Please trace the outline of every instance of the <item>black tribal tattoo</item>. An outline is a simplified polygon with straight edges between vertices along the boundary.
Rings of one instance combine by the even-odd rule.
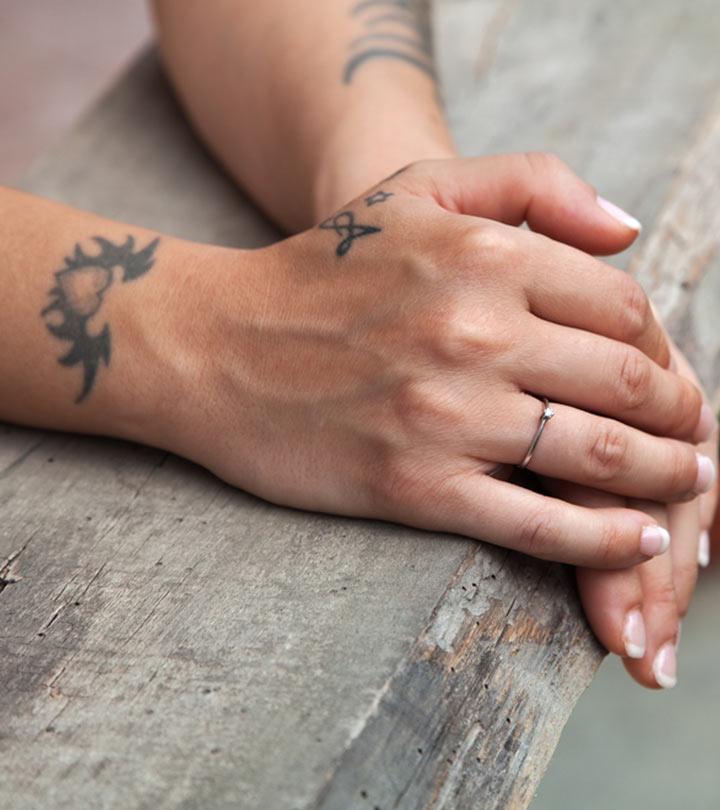
[[[341,257],[347,254],[355,240],[362,237],[381,232],[381,228],[374,226],[356,224],[354,215],[352,211],[348,210],[339,213],[321,223],[318,227],[327,230],[333,230],[341,239],[336,248],[336,256]]]
[[[88,332],[88,326],[101,307],[106,293],[116,279],[114,273],[116,266],[122,270],[121,283],[132,281],[147,273],[154,264],[154,253],[160,239],[154,240],[141,250],[134,252],[135,241],[130,235],[123,244],[116,244],[96,235],[94,240],[100,248],[98,255],[87,255],[77,243],[74,255],[66,257],[64,267],[55,273],[55,285],[50,291],[51,302],[40,313],[46,320],[46,327],[53,336],[71,343],[70,350],[57,361],[65,367],[83,365],[83,383],[75,403],[81,403],[91,392],[100,362],[109,365],[111,349],[110,329],[107,323],[95,335]],[[58,323],[58,314],[62,319]]]
[[[420,0],[360,0],[351,8],[351,16],[360,19],[366,32],[355,38],[350,45],[350,55],[344,67],[343,82],[350,85],[357,70],[367,62],[377,59],[388,59],[401,61],[411,65],[428,74],[431,78],[435,77],[432,56],[431,34],[429,24],[416,12]]]

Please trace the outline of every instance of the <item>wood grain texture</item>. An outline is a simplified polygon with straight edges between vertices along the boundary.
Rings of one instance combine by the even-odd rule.
[[[586,627],[568,570],[461,539],[427,534],[376,522],[346,520],[277,508],[225,486],[197,467],[157,451],[127,444],[10,428],[0,431],[0,656],[0,807],[25,808],[379,808],[526,808],[573,705],[601,659],[601,651]],[[714,3],[630,2],[610,11],[602,1],[446,0],[435,8],[438,51],[450,116],[464,152],[540,147],[559,152],[610,196],[651,222],[713,92],[712,62],[720,34],[720,16]],[[247,247],[267,244],[278,235],[218,170],[183,121],[151,52],[31,173],[24,187],[89,209],[189,238]],[[699,288],[716,297],[714,259],[703,260],[697,291],[669,296],[678,283],[661,245],[650,236],[637,269],[680,331],[692,336],[706,381],[717,381],[710,302],[698,304]],[[686,240],[712,222],[686,210],[714,189],[702,181],[699,160],[717,159],[715,127],[709,123],[662,217],[683,223]],[[675,194],[687,201],[671,217]]]
[[[630,268],[649,293],[671,332],[690,360],[708,391],[713,395],[716,408],[720,403],[720,334],[718,313],[720,308],[720,93],[699,128],[695,142],[681,165],[678,175],[669,192],[662,212],[652,232]]]

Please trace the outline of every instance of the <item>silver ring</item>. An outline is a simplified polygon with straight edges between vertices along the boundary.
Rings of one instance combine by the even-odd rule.
[[[540,417],[539,423],[528,450],[523,460],[519,466],[520,470],[526,468],[530,462],[547,423],[555,414],[554,410],[550,406],[548,399],[544,397],[542,398],[544,409]]]

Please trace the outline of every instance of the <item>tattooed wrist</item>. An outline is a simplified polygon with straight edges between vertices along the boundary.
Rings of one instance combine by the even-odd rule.
[[[50,302],[41,312],[48,332],[56,338],[70,344],[69,349],[57,359],[61,366],[71,368],[77,366],[82,368],[82,383],[75,401],[80,404],[92,391],[100,365],[109,366],[112,346],[110,325],[102,317],[103,303],[113,284],[124,284],[140,278],[152,268],[159,239],[155,239],[141,249],[135,251],[135,239],[129,235],[124,243],[117,244],[99,236],[94,236],[93,240],[99,247],[99,253],[87,254],[78,242],[73,255],[64,258],[64,267],[55,272],[55,285],[49,290]]]
[[[349,14],[362,26],[361,33],[352,40],[349,46],[349,54],[343,70],[343,83],[350,84],[358,70],[367,63],[376,60],[394,60],[410,65],[434,79],[435,75],[432,54],[432,41],[427,4],[421,0],[355,0]]]

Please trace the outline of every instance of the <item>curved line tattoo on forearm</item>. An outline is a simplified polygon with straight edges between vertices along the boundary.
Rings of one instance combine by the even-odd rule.
[[[393,59],[403,61],[414,66],[428,74],[431,78],[435,79],[435,73],[432,67],[422,60],[411,55],[390,49],[383,49],[377,48],[364,51],[351,59],[346,65],[343,77],[344,83],[349,84],[352,80],[354,74],[361,65],[370,60],[380,58]]]
[[[96,235],[94,240],[100,248],[98,255],[88,255],[77,242],[73,256],[65,257],[65,265],[55,273],[55,285],[49,292],[51,300],[41,313],[48,331],[55,337],[71,344],[69,351],[57,360],[64,367],[83,366],[83,380],[81,389],[75,401],[78,405],[91,393],[101,361],[108,367],[111,353],[111,337],[109,325],[105,323],[94,335],[90,328],[91,321],[101,309],[105,296],[114,283],[125,283],[135,280],[148,272],[154,264],[154,254],[160,239],[155,239],[142,249],[134,252],[135,240],[129,235],[123,244],[117,244]],[[118,281],[115,274],[116,267],[123,271]]]
[[[411,65],[435,80],[435,72],[433,64],[431,34],[428,19],[419,15],[420,0],[362,0],[351,8],[351,16],[362,20],[364,31],[350,42],[351,53],[343,69],[342,79],[345,84],[351,84],[358,68],[374,60],[396,60]],[[398,31],[398,27],[407,30],[408,35]]]

